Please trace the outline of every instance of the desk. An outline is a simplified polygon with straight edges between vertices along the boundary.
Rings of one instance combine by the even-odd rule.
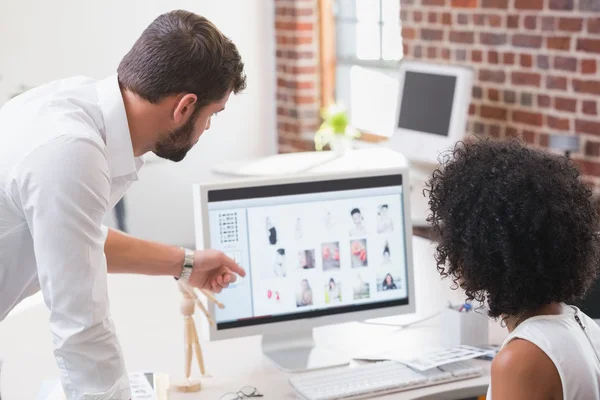
[[[109,282],[112,314],[123,349],[128,369],[132,371],[148,370],[167,373],[173,378],[179,378],[183,372],[183,325],[179,310],[180,295],[172,278],[164,278],[124,275],[110,275]],[[1,385],[3,400],[20,400],[35,399],[43,380],[59,378],[52,351],[51,338],[47,325],[48,313],[43,304],[37,304],[0,323],[0,354],[4,360]],[[280,371],[260,353],[260,337],[249,337],[217,342],[202,342],[208,373],[215,377],[203,379],[204,390],[196,394],[173,394],[170,400],[217,399],[223,394],[246,385],[255,385],[265,394],[264,400],[295,399],[295,394],[287,382],[288,376]],[[315,338],[318,342],[332,343],[342,351],[351,351],[360,343],[364,351],[376,350],[383,345],[392,344],[409,351],[438,344],[442,336],[438,317],[402,330],[395,328],[352,323],[315,329]],[[439,280],[432,257],[433,243],[416,236],[413,240],[415,269],[415,289],[418,318],[430,315],[444,307],[448,301],[459,302],[462,294],[449,290],[450,282]],[[488,383],[488,376],[479,378],[389,395],[381,399],[447,399],[484,394]],[[497,323],[490,322],[490,343],[500,343],[506,335]],[[415,316],[402,316],[384,319],[390,323],[404,323]]]

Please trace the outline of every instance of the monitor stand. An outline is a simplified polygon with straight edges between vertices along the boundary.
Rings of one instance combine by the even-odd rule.
[[[348,365],[350,360],[348,357],[322,346],[316,346],[312,330],[300,330],[295,332],[276,334],[265,334],[262,338],[262,348],[263,354],[273,361],[279,368],[285,372],[299,372]]]

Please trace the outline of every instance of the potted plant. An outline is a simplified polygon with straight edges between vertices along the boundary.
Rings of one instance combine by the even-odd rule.
[[[325,146],[329,144],[331,150],[341,155],[352,148],[352,141],[361,134],[353,127],[349,124],[349,117],[346,109],[336,104],[333,104],[322,110],[321,114],[323,121],[315,135],[315,147],[317,151],[322,151]]]

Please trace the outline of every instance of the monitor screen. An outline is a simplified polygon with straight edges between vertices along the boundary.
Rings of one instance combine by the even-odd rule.
[[[222,250],[246,269],[247,275],[222,291],[217,297],[225,304],[225,309],[215,309],[218,330],[387,307],[408,305],[407,263],[402,175],[380,176],[208,191],[208,205],[210,248]]]
[[[398,121],[398,128],[444,136],[448,136],[449,132],[456,84],[456,76],[435,74],[420,72],[406,71],[402,91],[402,96]]]

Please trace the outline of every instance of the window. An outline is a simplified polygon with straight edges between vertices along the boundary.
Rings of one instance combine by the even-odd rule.
[[[351,123],[358,129],[384,136],[390,136],[393,132],[395,109],[397,98],[397,65],[402,56],[402,44],[400,20],[400,0],[334,0],[334,6],[336,67],[335,90],[335,101],[346,107],[350,113]]]

